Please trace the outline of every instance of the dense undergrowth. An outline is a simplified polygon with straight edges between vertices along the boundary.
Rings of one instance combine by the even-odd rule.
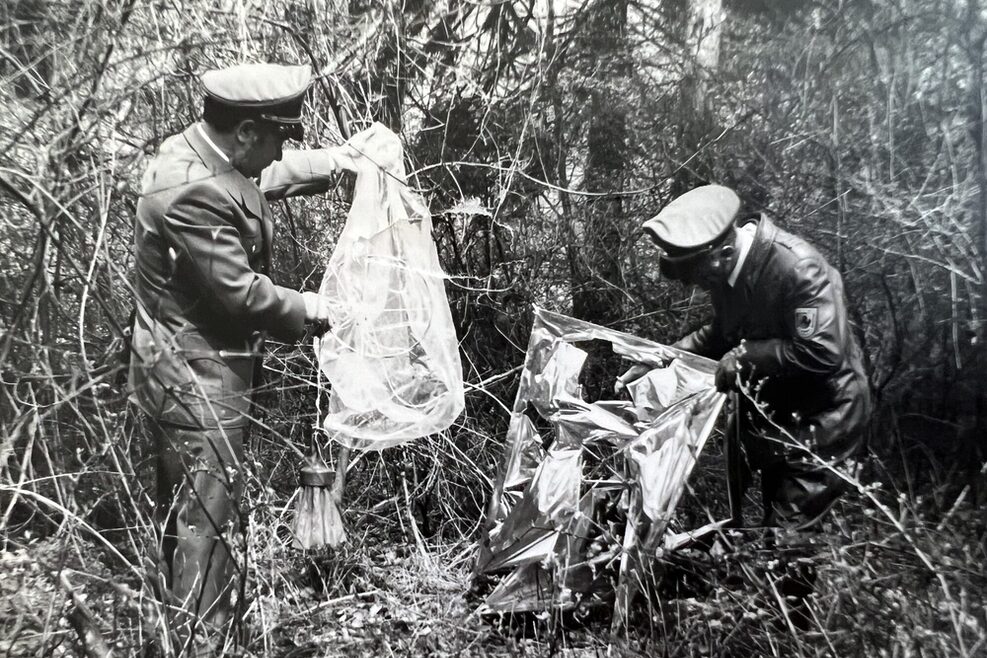
[[[341,549],[301,552],[289,546],[295,462],[270,437],[293,420],[289,411],[268,413],[269,432],[254,432],[244,513],[250,523],[245,549],[250,581],[242,607],[247,656],[510,655],[823,656],[987,655],[985,548],[987,525],[982,509],[987,474],[965,465],[931,461],[950,457],[925,448],[926,460],[913,459],[897,464],[871,456],[862,472],[859,489],[848,494],[819,532],[791,534],[760,530],[730,531],[656,561],[654,587],[635,601],[627,627],[611,634],[609,605],[584,606],[561,613],[481,616],[474,612],[493,583],[472,581],[472,567],[482,506],[496,471],[499,440],[468,416],[450,433],[358,460],[351,472],[344,503],[349,542]],[[76,471],[66,470],[50,488],[31,483],[5,486],[7,521],[0,562],[0,656],[82,656],[104,645],[119,655],[158,655],[160,629],[155,604],[140,576],[141,549],[149,539],[147,516],[152,479],[140,428],[123,412],[113,440]],[[724,510],[722,458],[715,440],[705,451],[676,517],[679,528],[690,528]],[[943,436],[888,436],[902,450],[940,442]],[[759,518],[757,500],[748,496],[747,517]],[[107,406],[124,405],[120,399],[107,398]]]
[[[273,345],[247,451],[247,593],[242,599],[247,654],[254,656],[396,655],[985,656],[987,388],[987,161],[985,67],[987,10],[979,0],[774,0],[591,0],[583,3],[294,1],[149,3],[136,0],[10,0],[0,4],[0,453],[0,656],[154,655],[162,637],[158,604],[142,578],[154,530],[149,517],[153,469],[147,440],[125,399],[124,373],[116,358],[132,307],[132,224],[144,166],[162,140],[198,119],[200,72],[241,61],[308,63],[321,75],[305,110],[306,148],[339,141],[330,94],[348,111],[352,129],[380,120],[401,136],[412,181],[428,200],[463,359],[468,409],[450,432],[356,462],[344,498],[350,542],[338,552],[299,553],[287,545],[299,450],[305,451],[318,409],[310,347]],[[709,316],[705,298],[661,279],[640,226],[675,195],[704,181],[734,186],[751,211],[764,211],[817,246],[843,275],[850,314],[877,403],[871,447],[855,486],[820,533],[795,538],[742,532],[663,558],[650,595],[635,602],[628,627],[612,634],[607,605],[553,614],[487,618],[474,614],[492,583],[472,581],[472,565],[486,503],[497,472],[534,304],[660,341],[675,340]],[[329,195],[277,204],[274,277],[286,287],[314,289],[343,222],[351,182],[344,178]],[[709,446],[679,510],[678,529],[700,525],[726,512],[717,445]],[[750,496],[748,520],[758,519],[758,500]]]

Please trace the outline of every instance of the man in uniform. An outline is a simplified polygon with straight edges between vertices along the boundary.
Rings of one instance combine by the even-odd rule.
[[[219,646],[231,629],[231,592],[242,584],[245,566],[232,549],[236,540],[241,542],[239,504],[243,488],[243,444],[248,430],[251,395],[266,333],[286,342],[301,339],[308,325],[324,331],[328,321],[328,307],[318,295],[277,286],[270,278],[273,226],[269,200],[326,191],[340,169],[355,170],[347,147],[283,152],[283,141],[302,138],[301,109],[312,79],[309,67],[253,64],[206,72],[200,79],[205,94],[203,120],[165,140],[144,174],[135,227],[137,308],[130,373],[133,396],[147,419],[156,452],[157,476],[156,516],[162,530],[158,585],[178,611],[172,620],[177,636],[190,652],[197,633],[207,654]]]
[[[822,517],[842,493],[844,481],[820,460],[837,467],[862,450],[870,412],[870,393],[860,351],[848,321],[841,276],[812,245],[781,229],[765,216],[737,221],[741,201],[731,189],[709,184],[679,196],[643,227],[661,251],[659,265],[664,276],[700,287],[711,295],[713,321],[676,342],[675,347],[720,361],[714,378],[719,391],[737,390],[742,383],[759,404],[740,394],[741,442],[749,468],[760,471],[765,514],[763,524],[798,529],[809,527]],[[622,375],[615,386],[618,390],[648,370],[638,364]],[[767,416],[757,407],[766,404]]]

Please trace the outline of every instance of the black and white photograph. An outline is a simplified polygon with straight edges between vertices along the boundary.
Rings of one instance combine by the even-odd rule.
[[[331,658],[338,657],[987,658],[987,0],[1,0],[0,13],[0,658]]]

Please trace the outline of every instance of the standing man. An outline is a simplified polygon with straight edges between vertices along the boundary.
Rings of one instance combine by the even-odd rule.
[[[162,532],[158,583],[174,610],[172,630],[188,653],[219,651],[232,626],[230,594],[243,583],[245,567],[233,547],[242,540],[239,504],[243,488],[243,445],[248,430],[251,395],[266,333],[286,342],[301,339],[308,325],[324,331],[329,311],[317,294],[280,287],[269,278],[274,221],[268,200],[327,191],[337,171],[355,167],[345,148],[282,151],[284,141],[302,139],[301,109],[312,79],[309,67],[253,64],[206,72],[200,79],[205,94],[203,120],[164,141],[144,175],[135,228],[137,305],[130,372],[133,396],[147,420],[153,440],[157,469],[156,519]]]
[[[870,393],[859,347],[850,329],[841,276],[809,243],[781,229],[765,216],[737,221],[741,201],[731,189],[710,184],[694,189],[676,199],[643,226],[661,251],[659,265],[664,276],[700,287],[711,295],[713,321],[678,341],[675,347],[720,361],[714,378],[719,391],[737,390],[743,382],[759,402],[767,405],[768,418],[745,395],[740,394],[740,435],[749,468],[760,471],[766,525],[800,529],[816,524],[843,492],[843,481],[818,459],[837,467],[862,449],[870,413]],[[647,372],[643,366],[635,366],[619,378],[617,388]]]

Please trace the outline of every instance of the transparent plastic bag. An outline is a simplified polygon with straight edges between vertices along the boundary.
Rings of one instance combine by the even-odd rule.
[[[351,139],[353,161],[358,171],[353,201],[346,223],[329,263],[319,292],[329,298],[332,311],[332,330],[315,343],[320,367],[332,386],[324,429],[350,448],[378,450],[444,430],[459,416],[465,404],[458,344],[444,287],[444,278],[432,237],[430,215],[422,198],[405,185],[401,146],[396,136],[384,126],[378,124]]]

